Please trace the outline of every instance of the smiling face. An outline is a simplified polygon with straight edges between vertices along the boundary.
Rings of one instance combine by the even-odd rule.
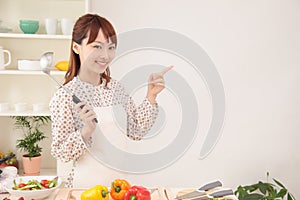
[[[105,85],[106,87],[111,78],[110,75],[110,71],[109,67],[107,67],[115,55],[114,49],[117,44],[117,39],[115,30],[111,23],[106,19],[96,14],[92,14],[88,13],[78,18],[74,25],[72,33],[72,42],[70,54],[69,65],[67,72],[66,72],[64,85],[71,81],[74,77],[78,76],[82,80],[94,84],[98,84],[95,82],[99,82],[99,74],[101,74],[100,82],[106,81]],[[114,46],[110,46],[112,42]],[[107,69],[103,72],[103,68]],[[107,50],[106,53],[102,51]],[[107,51],[109,47],[110,51]],[[96,51],[97,48],[100,51]]]
[[[79,55],[80,60],[81,64],[79,74],[79,78],[84,81],[94,84],[94,85],[99,83],[99,75],[105,72],[109,64],[115,56],[115,52],[116,44],[111,41],[111,39],[106,39],[101,29],[100,29],[96,38],[94,41],[88,44],[89,37],[85,38],[80,45],[74,42],[73,43],[73,51]]]

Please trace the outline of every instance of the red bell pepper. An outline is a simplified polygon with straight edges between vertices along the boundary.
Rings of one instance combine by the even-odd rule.
[[[151,195],[148,189],[145,188],[141,186],[133,186],[126,192],[124,200],[151,200]]]

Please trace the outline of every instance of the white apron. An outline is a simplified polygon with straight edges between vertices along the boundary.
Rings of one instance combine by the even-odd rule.
[[[120,129],[114,119],[113,114],[113,107],[95,107],[94,110],[98,117],[98,123],[95,131],[92,136],[93,140],[92,147],[87,150],[85,154],[80,157],[77,162],[74,163],[74,171],[73,188],[89,188],[99,184],[103,185],[110,186],[112,182],[116,179],[128,179],[128,174],[118,171],[107,165],[104,161],[111,159],[116,159],[105,147],[109,142],[111,145],[112,141],[114,145],[124,149],[126,149],[126,144],[128,140],[126,133]],[[125,160],[121,160],[118,158],[117,162],[126,162]]]

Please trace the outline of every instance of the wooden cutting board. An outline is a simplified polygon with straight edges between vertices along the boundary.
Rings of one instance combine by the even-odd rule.
[[[80,200],[80,196],[82,192],[86,190],[87,189],[75,189],[63,188],[59,190],[56,196],[55,200]],[[173,195],[169,189],[165,188],[156,188],[149,191],[152,191],[151,196],[151,200],[173,200]],[[111,197],[110,200],[112,200]]]
[[[188,193],[195,191],[195,189],[184,189],[186,190],[181,190],[177,193],[176,197],[181,196]],[[188,199],[183,199],[186,200],[193,200],[194,198],[190,198]],[[198,197],[194,197],[196,198]]]
[[[80,197],[81,193],[86,189],[75,189],[63,188],[61,189],[60,189],[56,196],[55,200],[76,200],[76,199],[80,200]]]

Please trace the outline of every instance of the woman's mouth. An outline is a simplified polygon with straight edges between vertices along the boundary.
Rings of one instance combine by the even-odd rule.
[[[106,67],[107,66],[107,62],[95,61],[100,67]]]

